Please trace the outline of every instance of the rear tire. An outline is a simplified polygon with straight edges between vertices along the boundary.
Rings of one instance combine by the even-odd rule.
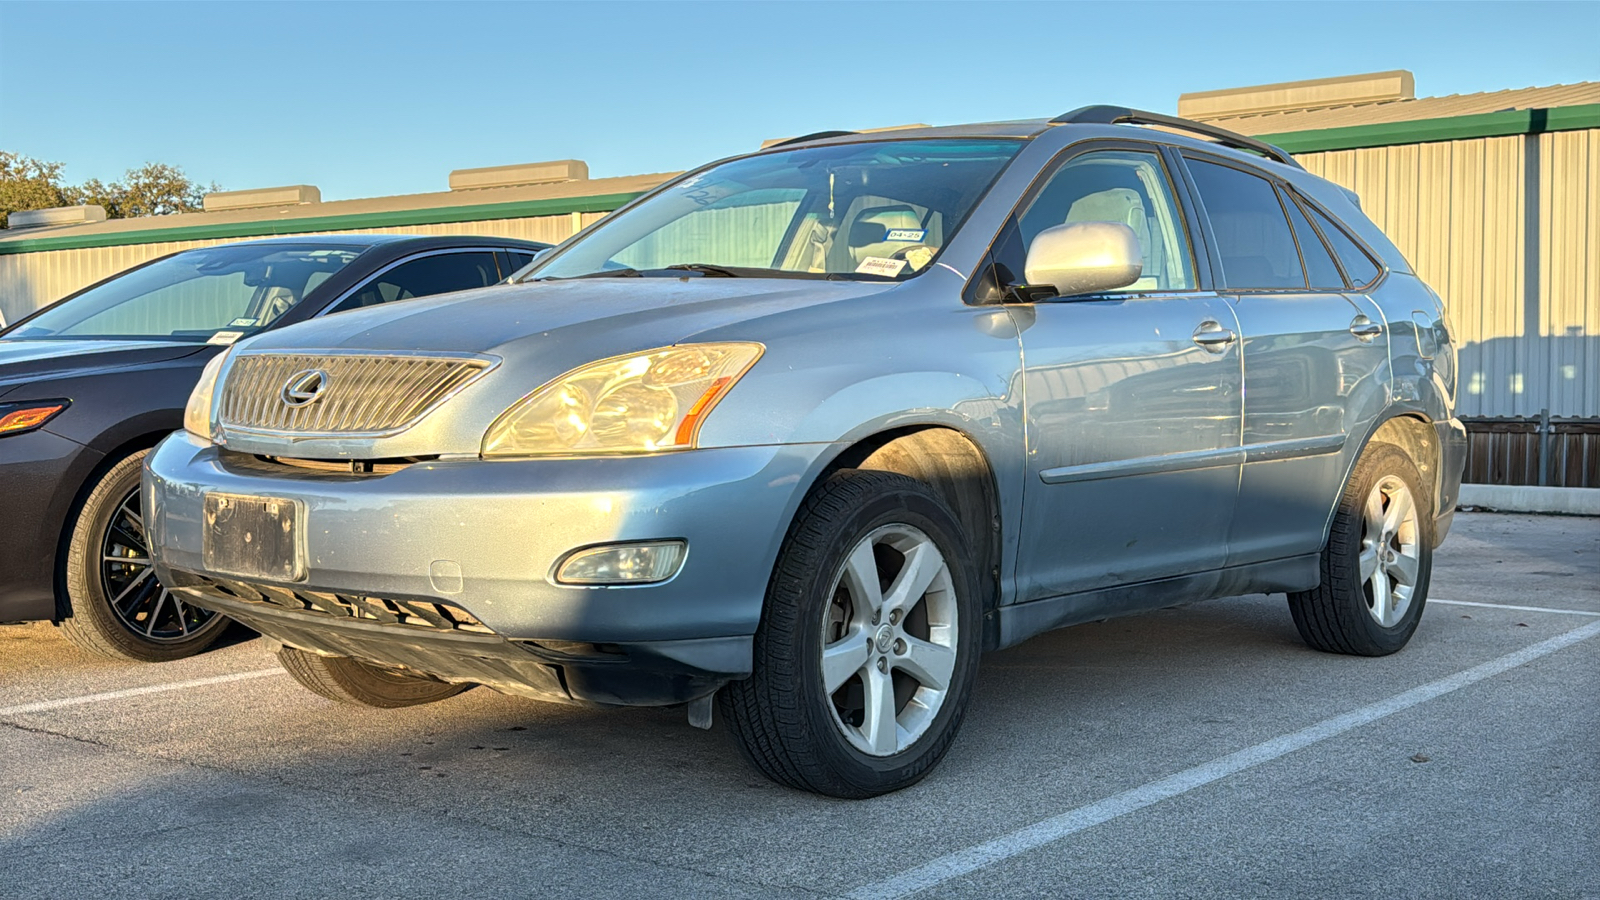
[[[1341,497],[1321,559],[1321,584],[1313,590],[1288,594],[1289,606],[1299,633],[1309,646],[1325,652],[1370,656],[1390,655],[1405,646],[1416,629],[1423,611],[1431,574],[1433,525],[1431,497],[1410,457],[1397,446],[1374,442],[1362,454]]]
[[[107,658],[160,663],[192,656],[210,647],[230,623],[225,617],[187,603],[183,595],[168,590],[155,579],[140,504],[140,473],[146,449],[119,461],[101,476],[80,508],[70,536],[66,559],[66,585],[70,615],[61,623],[65,636],[79,647]]]
[[[907,476],[884,472],[848,470],[834,474],[807,498],[788,533],[771,579],[755,641],[752,677],[729,685],[718,694],[723,716],[747,760],[773,780],[794,788],[842,798],[865,798],[897,790],[921,780],[945,755],[961,724],[977,671],[981,628],[975,565],[955,515],[933,489]]]
[[[398,708],[436,702],[466,691],[472,685],[443,682],[425,675],[385,668],[347,657],[327,657],[283,645],[277,653],[280,664],[302,686],[326,698],[344,703],[379,708]]]

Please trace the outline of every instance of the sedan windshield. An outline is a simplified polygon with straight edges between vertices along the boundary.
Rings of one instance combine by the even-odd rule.
[[[910,277],[926,269],[1023,143],[1011,140],[936,139],[862,142],[765,153],[728,162],[690,176],[613,217],[524,276],[524,280],[659,274],[672,275],[844,278],[874,280]]]
[[[210,247],[183,252],[111,279],[54,306],[1,335],[5,340],[85,338],[208,341],[224,331],[227,339],[252,334],[273,324],[322,282],[356,258],[364,248],[308,245],[260,244]]]

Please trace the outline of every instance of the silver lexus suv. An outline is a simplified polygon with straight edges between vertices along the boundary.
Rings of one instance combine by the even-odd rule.
[[[652,191],[554,250],[509,284],[326,317],[244,340],[209,365],[180,431],[149,455],[143,479],[152,555],[164,584],[276,641],[281,662],[305,687],[331,698],[385,708],[441,700],[476,684],[526,697],[599,706],[680,705],[704,728],[717,710],[754,766],[785,785],[846,798],[883,794],[923,778],[951,746],[971,695],[979,655],[1053,628],[1213,597],[1283,591],[1303,639],[1317,650],[1371,656],[1399,651],[1418,627],[1434,549],[1450,528],[1466,442],[1454,413],[1455,351],[1442,304],[1346,191],[1306,172],[1278,148],[1208,126],[1116,107],[1087,107],[1052,120],[809,136],[693,171]]]

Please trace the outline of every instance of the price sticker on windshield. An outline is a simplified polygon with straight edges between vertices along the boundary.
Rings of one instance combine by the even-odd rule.
[[[244,336],[244,332],[240,331],[231,331],[226,330],[216,332],[207,340],[207,344],[216,345],[230,345],[234,343]]]
[[[907,264],[904,260],[876,257],[867,257],[857,266],[855,273],[876,275],[888,277],[895,277],[903,271]]]

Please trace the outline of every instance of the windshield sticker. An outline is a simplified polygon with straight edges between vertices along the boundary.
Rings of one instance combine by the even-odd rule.
[[[906,262],[902,260],[877,257],[866,257],[855,270],[856,273],[877,275],[889,277],[897,276],[906,266]]]
[[[925,238],[927,229],[889,229],[884,241],[893,242],[906,242],[921,243]]]
[[[242,317],[235,319],[229,323],[229,328],[251,327],[257,325],[257,319],[250,317]]]
[[[207,340],[207,344],[218,345],[230,345],[234,343],[244,336],[244,333],[240,331],[229,331],[225,330],[216,332]]]

